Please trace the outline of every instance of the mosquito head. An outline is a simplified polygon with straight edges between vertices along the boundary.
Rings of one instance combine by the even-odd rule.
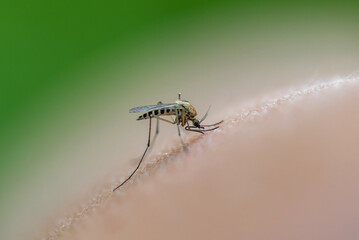
[[[200,125],[200,121],[197,119],[193,119],[195,120],[192,120],[193,125],[198,128],[202,127]]]

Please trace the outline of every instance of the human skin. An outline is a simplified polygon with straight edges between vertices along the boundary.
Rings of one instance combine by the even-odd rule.
[[[300,88],[298,91],[279,93],[271,97],[255,100],[250,104],[231,105],[233,114],[226,118],[220,129],[202,136],[194,134],[185,139],[189,149],[185,152],[178,146],[167,155],[155,156],[136,176],[135,181],[125,185],[113,194],[111,190],[115,184],[104,184],[105,191],[86,207],[85,211],[73,215],[73,220],[67,221],[62,225],[48,230],[47,238],[58,239],[357,239],[359,235],[359,190],[358,186],[359,152],[358,142],[359,136],[359,84],[354,80],[344,80]]]

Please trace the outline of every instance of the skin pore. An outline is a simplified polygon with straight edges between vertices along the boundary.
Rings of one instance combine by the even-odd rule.
[[[48,227],[44,232],[44,236],[49,239],[355,239],[359,237],[358,223],[359,209],[359,192],[357,187],[359,160],[358,138],[359,134],[359,85],[356,78],[316,84],[280,93],[275,96],[255,100],[250,104],[231,105],[234,114],[226,117],[220,128],[204,135],[193,133],[184,140],[188,146],[187,152],[182,151],[179,144],[166,152],[147,160],[131,181],[116,192],[112,192],[113,187],[120,182],[105,183],[103,192],[78,211],[63,219],[59,225]],[[220,121],[221,116],[212,116]]]

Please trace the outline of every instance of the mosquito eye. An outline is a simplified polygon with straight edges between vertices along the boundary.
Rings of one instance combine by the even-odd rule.
[[[194,126],[199,128],[200,126],[200,124],[198,120],[196,118],[194,121],[193,119],[193,124]]]

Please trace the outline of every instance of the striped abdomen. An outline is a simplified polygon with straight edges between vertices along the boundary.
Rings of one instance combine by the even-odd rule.
[[[159,116],[164,115],[176,115],[175,109],[171,108],[162,108],[164,109],[159,109],[150,111],[139,116],[137,120],[142,120],[147,119],[151,117]]]

